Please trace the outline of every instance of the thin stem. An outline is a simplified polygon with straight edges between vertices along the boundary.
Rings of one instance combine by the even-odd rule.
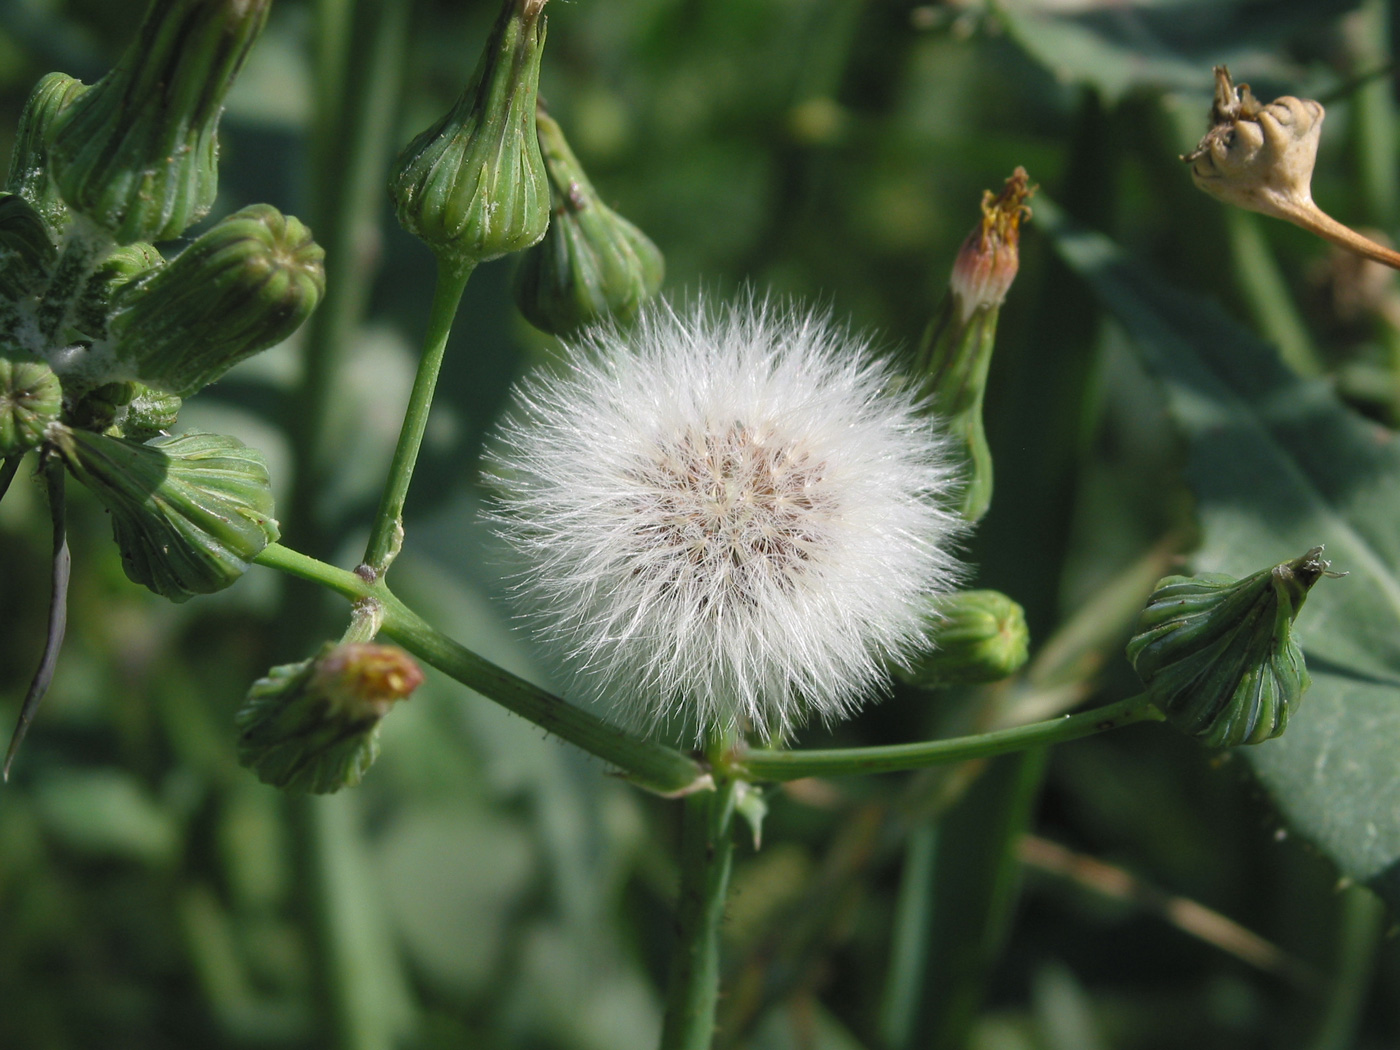
[[[58,657],[66,630],[67,594],[71,570],[71,559],[66,536],[65,479],[61,458],[50,454],[44,466],[53,531],[53,555],[51,569],[51,599],[46,640],[39,666],[34,675],[22,703],[18,722],[7,751],[3,768],[3,780],[8,782],[11,765],[55,673]]]
[[[455,269],[439,260],[436,282],[424,347],[390,469],[389,479],[373,525],[364,560],[379,577],[387,570],[401,544],[403,508],[424,434],[447,341],[459,302],[474,265]]]
[[[720,963],[720,927],[723,917],[733,855],[732,822],[737,785],[730,780],[716,792],[693,795],[685,799],[682,822],[681,881],[676,920],[678,938],[673,952],[660,1050],[709,1050],[712,1044],[719,987]]]
[[[1395,269],[1400,269],[1400,253],[1374,242],[1332,218],[1310,201],[1304,206],[1296,206],[1280,212],[1282,216],[1302,228],[1342,248]]]
[[[357,603],[378,603],[383,632],[421,660],[517,714],[623,770],[627,777],[642,787],[669,797],[713,789],[713,779],[702,764],[674,749],[635,738],[587,712],[497,666],[439,632],[395,597],[382,582],[372,583],[358,574],[341,570],[277,544],[271,544],[255,558],[259,564],[326,587]]]
[[[808,777],[881,773],[911,770],[940,764],[1011,753],[1088,736],[1139,722],[1164,720],[1162,714],[1143,694],[1089,711],[983,734],[900,745],[824,750],[739,750],[727,756],[720,771],[727,777],[753,781],[773,780],[784,781]]]

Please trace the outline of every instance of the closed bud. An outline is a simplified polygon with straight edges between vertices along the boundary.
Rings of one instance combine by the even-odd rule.
[[[532,246],[542,238],[550,221],[550,190],[536,130],[536,98],[541,56],[545,37],[544,0],[506,0],[472,82],[449,113],[410,143],[399,157],[389,186],[401,226],[427,243],[441,261],[457,270]]]
[[[41,291],[57,259],[57,253],[48,228],[35,207],[19,194],[2,193],[0,197],[0,298],[14,302]]]
[[[72,426],[88,431],[104,431],[111,427],[124,412],[135,396],[138,386],[134,381],[117,380],[99,384],[84,391],[71,403],[65,415],[65,422]]]
[[[176,602],[222,589],[236,581],[265,546],[279,538],[269,477],[263,455],[229,436],[200,434],[158,438],[145,444],[56,426],[47,434],[79,481],[91,490],[112,514],[115,537],[128,578]]]
[[[303,224],[267,205],[252,205],[224,219],[198,238],[170,264],[125,286],[117,297],[110,323],[115,357],[122,368],[155,389],[185,398],[212,382],[240,361],[285,339],[310,315],[324,292],[323,251]]]
[[[954,593],[932,601],[929,634],[934,649],[919,657],[909,668],[896,670],[900,678],[912,684],[927,688],[994,682],[1010,676],[1024,665],[1028,657],[1029,633],[1022,607],[1006,595],[993,590],[971,590]]]
[[[113,248],[96,266],[94,271],[83,287],[83,291],[74,309],[73,326],[86,337],[95,340],[107,338],[110,318],[120,290],[138,277],[149,277],[151,271],[165,265],[165,260],[154,246],[142,241]]]
[[[542,241],[526,252],[516,276],[515,297],[522,314],[537,328],[561,336],[587,324],[612,319],[629,321],[643,303],[659,290],[665,271],[662,253],[645,234],[602,202],[567,143],[558,124],[541,110],[537,116],[540,142],[551,185],[554,216]]]
[[[315,659],[276,667],[253,685],[235,721],[239,730],[239,761],[265,783],[297,792],[327,793],[358,784],[378,754],[378,724],[395,703],[408,697],[423,681],[423,673],[409,655],[397,647],[369,643],[327,644]]]
[[[0,354],[0,459],[21,454],[40,445],[44,440],[47,427],[59,418],[62,406],[62,392],[59,379],[46,363],[35,360],[16,360]]]
[[[1218,573],[1193,577],[1169,576],[1158,582],[1125,652],[1152,699],[1173,725],[1217,748],[1254,744],[1280,735],[1310,682],[1303,655],[1291,637],[1291,627],[1311,587],[1324,575],[1333,576],[1319,546],[1297,558],[1238,580]]]
[[[992,460],[983,425],[983,403],[1000,308],[1018,270],[1020,223],[1031,214],[1026,202],[1034,192],[1024,168],[1018,167],[997,196],[986,190],[982,204],[982,220],[965,241],[954,265],[948,289],[912,363],[912,378],[933,413],[939,417],[961,453],[963,469],[962,515],[969,521],[979,521],[989,507],[993,489]]]
[[[123,437],[136,442],[145,442],[167,432],[176,422],[182,403],[182,398],[155,390],[142,384],[135,384],[133,396],[126,406],[125,413],[115,422],[113,436]]]
[[[121,243],[173,239],[210,210],[217,190],[217,129],[227,93],[265,23],[271,0],[153,0],[135,38],[110,72],[61,112],[49,148],[49,169],[67,207],[86,216]]]
[[[56,232],[61,231],[68,219],[67,209],[51,179],[48,166],[49,146],[58,116],[89,87],[67,74],[53,72],[43,77],[34,88],[20,116],[5,189],[22,196],[33,205],[50,228]]]

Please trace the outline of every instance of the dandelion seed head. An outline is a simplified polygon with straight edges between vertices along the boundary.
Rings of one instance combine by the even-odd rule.
[[[782,737],[813,716],[828,722],[847,717],[885,682],[884,666],[926,649],[927,598],[950,590],[960,574],[952,549],[963,525],[946,506],[955,477],[940,435],[864,342],[820,313],[748,299],[729,306],[649,307],[631,329],[593,328],[569,346],[567,368],[526,380],[501,428],[491,467],[502,489],[494,520],[527,564],[517,585],[525,614],[566,671],[571,689],[611,705],[618,721],[635,730],[707,739],[742,731]]]

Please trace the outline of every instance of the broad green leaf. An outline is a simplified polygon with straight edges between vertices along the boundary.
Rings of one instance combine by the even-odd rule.
[[[1188,442],[1187,481],[1195,493],[1203,538],[1195,568],[1243,575],[1324,542],[1335,569],[1351,572],[1344,580],[1321,581],[1299,617],[1295,635],[1307,658],[1314,682],[1284,737],[1242,751],[1292,828],[1323,849],[1348,877],[1368,883],[1394,907],[1400,906],[1400,631],[1400,442],[1394,433],[1362,419],[1339,402],[1324,381],[1299,379],[1282,366],[1273,350],[1213,305],[1161,284],[1104,236],[1073,228],[1049,202],[1039,201],[1036,215],[1067,263],[1084,277],[1132,338],[1147,365],[1162,381],[1169,411]]]

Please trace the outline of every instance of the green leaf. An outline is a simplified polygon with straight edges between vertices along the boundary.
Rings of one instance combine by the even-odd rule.
[[[1324,542],[1335,569],[1350,571],[1350,577],[1316,589],[1294,635],[1304,652],[1314,681],[1285,736],[1242,751],[1293,829],[1319,846],[1351,878],[1368,883],[1394,907],[1400,906],[1400,825],[1393,800],[1400,795],[1400,765],[1395,758],[1400,736],[1400,442],[1394,433],[1363,419],[1342,405],[1324,382],[1298,378],[1281,364],[1274,350],[1212,305],[1161,284],[1104,236],[1073,228],[1048,201],[1037,204],[1037,218],[1066,262],[1089,282],[1106,307],[1126,328],[1147,365],[1162,381],[1169,411],[1188,442],[1187,480],[1195,494],[1203,537],[1195,568],[1243,575],[1256,565]]]

